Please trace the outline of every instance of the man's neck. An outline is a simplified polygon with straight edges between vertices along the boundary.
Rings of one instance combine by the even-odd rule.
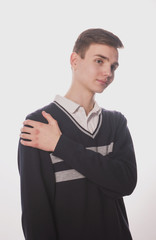
[[[65,97],[69,99],[83,107],[86,113],[87,116],[89,113],[93,108],[95,103],[94,96],[93,94],[85,92],[75,91],[73,90],[75,89],[70,88],[68,92],[66,93]]]

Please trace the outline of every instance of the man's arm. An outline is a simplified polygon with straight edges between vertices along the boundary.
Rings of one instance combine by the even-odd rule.
[[[122,197],[126,195],[130,195],[134,189],[136,185],[137,177],[136,162],[135,157],[132,140],[129,131],[127,127],[127,122],[125,118],[123,118],[117,130],[116,139],[114,143],[113,152],[105,156],[104,156],[97,152],[95,152],[85,148],[82,144],[75,142],[62,134],[55,149],[53,153],[56,157],[63,159],[71,167],[75,169],[86,177],[91,181],[95,183],[102,188],[106,195],[114,198],[118,198]]]
[[[45,182],[43,179],[43,173],[44,169],[42,169],[42,162],[49,161],[46,158],[42,159],[43,152],[31,147],[27,147],[19,143],[18,154],[18,160],[20,176],[21,188],[22,215],[22,224],[23,230],[25,237],[25,239],[30,240],[52,240],[50,239],[56,240],[56,232],[53,211],[52,206],[52,202],[47,192],[47,188],[45,186]],[[51,181],[53,180],[51,176]]]
[[[73,141],[60,132],[57,122],[48,114],[42,113],[49,123],[45,127],[44,125],[40,128],[38,124],[30,121],[25,123],[32,124],[32,126],[41,133],[37,134],[36,133],[37,139],[34,135],[35,129],[30,135],[29,139],[32,141],[23,143],[28,144],[34,146],[38,146],[46,151],[46,149],[50,148],[54,155],[62,159],[67,162],[69,166],[73,168],[82,174],[90,180],[102,188],[106,195],[115,198],[119,198],[125,195],[131,194],[136,184],[137,177],[135,156],[134,152],[133,145],[129,131],[127,127],[127,121],[121,114],[117,130],[115,143],[114,144],[113,152],[108,155],[104,156],[99,153],[86,149],[83,145]],[[49,132],[45,129],[49,127]],[[26,135],[22,135],[20,136],[27,137]],[[51,126],[53,124],[53,130]],[[44,144],[46,140],[46,145]],[[46,133],[44,136],[44,132]],[[43,141],[43,137],[45,140]]]

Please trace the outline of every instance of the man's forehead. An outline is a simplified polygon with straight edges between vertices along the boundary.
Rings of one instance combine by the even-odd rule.
[[[86,50],[86,55],[90,56],[88,57],[100,56],[98,57],[103,56],[105,58],[111,59],[110,58],[114,61],[117,61],[118,59],[118,50],[115,48],[114,47],[102,44],[91,44],[87,51]]]
[[[118,50],[114,47],[102,44],[91,44],[86,52],[91,52],[97,54],[102,54],[102,52],[110,53],[111,52],[115,53],[116,55],[118,54]]]

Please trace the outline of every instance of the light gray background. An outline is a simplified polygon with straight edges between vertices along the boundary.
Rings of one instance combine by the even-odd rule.
[[[134,240],[156,240],[156,189],[155,138],[156,130],[155,126],[156,118],[154,113],[155,111],[155,73],[156,39],[155,26],[156,0],[107,0],[109,1],[99,0],[94,1],[86,0],[73,1],[68,0],[64,1],[16,0],[12,1],[2,0],[0,4],[0,78],[1,85],[0,90],[0,114],[1,127],[0,132],[1,136],[0,153],[1,157],[0,164],[0,239],[7,240],[24,240],[21,228],[21,218],[20,195],[19,176],[17,168],[17,149],[20,130],[23,120],[27,114],[51,102],[57,93],[64,95],[70,85],[71,77],[71,71],[69,61],[70,55],[74,42],[79,34],[85,29],[93,27],[100,27],[111,31],[119,36],[125,45],[125,49],[120,50],[120,66],[116,73],[116,78],[110,87],[101,95],[97,95],[96,99],[101,106],[105,108],[119,110],[127,117],[129,126],[135,147],[138,166],[138,182],[137,187],[132,195],[125,198],[130,225]]]

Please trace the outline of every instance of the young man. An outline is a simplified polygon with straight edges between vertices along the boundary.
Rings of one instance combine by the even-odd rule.
[[[19,154],[18,158],[21,181],[22,217],[22,221],[23,229],[26,240],[130,240],[132,239],[129,229],[126,212],[123,200],[123,196],[131,194],[135,188],[137,175],[136,170],[136,163],[133,145],[125,117],[119,112],[106,110],[98,106],[94,99],[95,93],[102,93],[107,86],[113,81],[115,71],[118,66],[118,48],[123,47],[122,43],[116,35],[102,29],[89,29],[80,34],[76,42],[71,56],[72,78],[72,83],[70,88],[65,97],[57,96],[53,102],[47,106],[29,115],[24,122],[24,126],[21,130],[21,139],[19,145]]]

